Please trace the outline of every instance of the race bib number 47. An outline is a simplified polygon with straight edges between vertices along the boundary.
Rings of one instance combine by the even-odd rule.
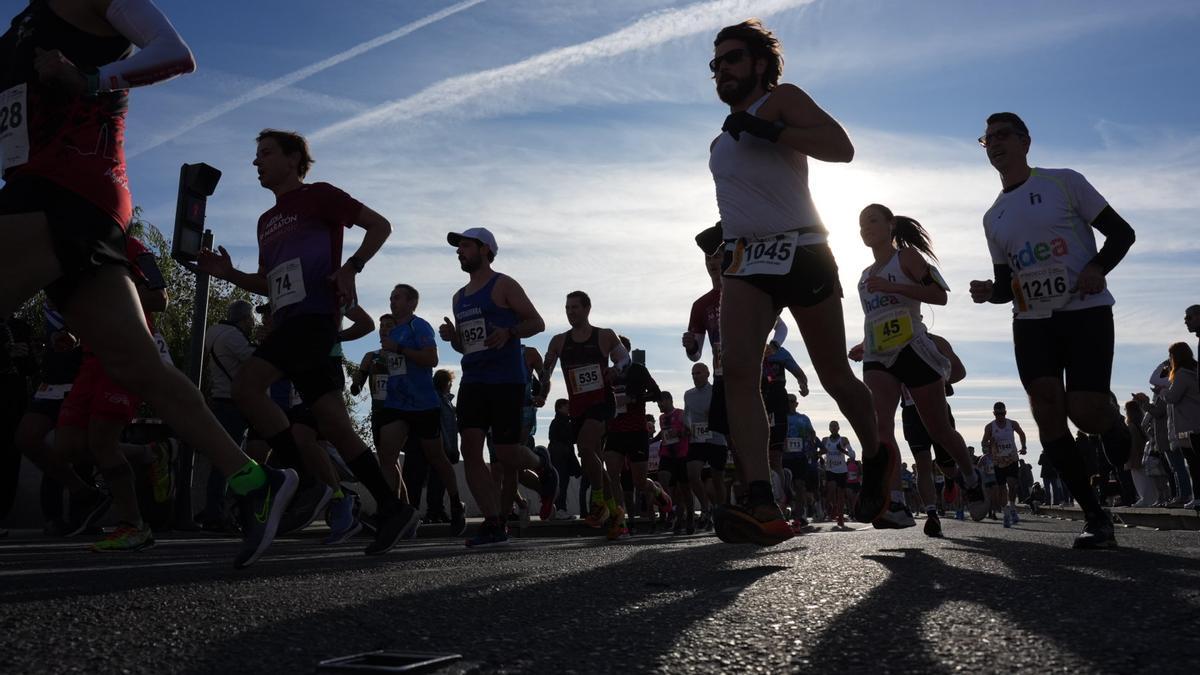
[[[1014,299],[1018,313],[1029,318],[1048,318],[1054,310],[1064,307],[1070,300],[1067,268],[1060,264],[1039,267],[1035,269],[1022,271],[1013,280]]]
[[[24,164],[28,161],[29,151],[27,93],[27,85],[23,82],[0,93],[0,163],[5,170]]]
[[[798,234],[793,232],[761,239],[740,239],[736,242],[730,263],[724,271],[727,276],[773,275],[784,275],[790,271],[797,247]]]
[[[283,308],[302,301],[306,296],[302,266],[299,258],[295,258],[282,263],[268,273],[269,293],[273,312]]]

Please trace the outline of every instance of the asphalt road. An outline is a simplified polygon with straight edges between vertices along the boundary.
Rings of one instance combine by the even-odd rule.
[[[131,555],[89,554],[81,542],[15,534],[0,542],[0,672],[312,672],[321,659],[377,649],[462,653],[464,660],[447,672],[782,672],[802,670],[864,672],[1033,672],[1194,673],[1200,660],[1200,534],[1122,528],[1119,551],[1082,552],[1068,548],[1079,523],[1033,518],[1008,531],[996,523],[946,522],[947,539],[929,540],[916,528],[900,532],[818,530],[771,549],[724,545],[711,536],[645,536],[612,545],[599,538],[523,539],[503,550],[467,551],[457,541],[418,540],[377,559],[361,555],[362,544],[329,550],[310,535],[279,541],[253,568],[233,571],[234,542],[192,536],[163,539],[155,549]]]

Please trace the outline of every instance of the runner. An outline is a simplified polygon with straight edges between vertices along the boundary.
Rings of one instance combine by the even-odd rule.
[[[686,423],[684,411],[675,407],[671,393],[664,391],[659,398],[659,432],[655,439],[659,441],[659,480],[664,488],[670,491],[674,507],[674,534],[679,535],[685,531],[690,535],[695,533],[695,516],[692,490],[688,480],[687,467],[690,448],[689,443],[690,431]]]
[[[612,329],[593,327],[589,322],[591,303],[589,296],[580,290],[567,294],[565,310],[571,329],[550,339],[545,360],[545,372],[552,372],[561,357],[563,374],[567,384],[570,412],[576,432],[576,440],[585,475],[592,486],[591,507],[586,519],[588,526],[600,528],[611,518],[624,527],[625,509],[616,502],[620,492],[619,480],[610,482],[604,468],[602,452],[607,421],[613,417],[615,405],[611,382],[620,377],[631,363],[631,357]],[[548,397],[552,379],[547,377],[543,384],[542,399]],[[610,359],[613,367],[608,367]]]
[[[442,446],[441,402],[433,382],[433,370],[438,364],[436,337],[430,323],[415,315],[419,300],[419,292],[408,284],[396,284],[389,297],[395,327],[382,341],[389,370],[386,398],[380,416],[381,464],[391,469],[412,432],[418,439],[426,461],[434,468],[450,496],[451,508],[451,534],[456,537],[462,535],[466,527],[464,505],[460,498],[456,476]],[[398,486],[402,480],[398,472],[393,478]]]
[[[658,493],[647,477],[650,438],[645,420],[647,402],[658,401],[662,391],[644,364],[644,351],[634,351],[628,337],[618,336],[625,350],[631,354],[631,365],[613,381],[615,416],[608,422],[604,448],[606,465],[610,482],[620,482],[615,473],[623,463],[628,462],[633,489],[619,500],[630,515],[626,530],[610,526],[609,539],[620,538],[635,531],[634,491],[640,491],[644,498],[644,506],[652,531],[654,522],[653,509]]]
[[[773,338],[766,346],[764,350],[760,388],[768,418],[769,436],[769,462],[771,467],[773,490],[776,502],[784,504],[783,456],[787,440],[789,405],[786,376],[790,371],[798,381],[800,395],[805,398],[808,394],[807,377],[788,351],[781,346],[787,332],[786,324],[778,317]]]
[[[389,312],[380,316],[378,322],[378,334],[381,346],[379,349],[366,352],[351,379],[350,391],[352,395],[358,397],[364,386],[368,387],[371,398],[371,428],[375,446],[380,447],[379,432],[381,424],[380,412],[387,398],[387,388],[389,376],[387,353],[382,347],[382,343],[395,326],[395,320]]]
[[[491,268],[499,247],[493,234],[485,228],[470,228],[460,233],[448,233],[447,242],[456,248],[461,269],[471,277],[467,285],[453,295],[454,322],[447,317],[439,328],[440,337],[463,355],[457,412],[466,481],[485,519],[476,534],[465,542],[470,547],[508,544],[507,526],[501,514],[512,501],[503,502],[482,455],[486,438],[490,431],[496,460],[505,465],[505,480],[514,483],[521,469],[537,470],[541,483],[541,498],[553,500],[559,480],[547,453],[540,456],[521,445],[521,408],[526,395],[527,373],[521,340],[542,332],[546,324],[516,280]]]
[[[1067,426],[1068,419],[1086,433],[1100,435],[1111,465],[1124,466],[1130,447],[1129,433],[1118,411],[1109,404],[1114,340],[1112,309],[1115,300],[1106,287],[1106,275],[1121,261],[1136,238],[1133,229],[1079,173],[1068,169],[1031,168],[1026,160],[1031,142],[1028,127],[1016,114],[1006,112],[990,115],[984,135],[979,140],[1000,176],[1003,190],[983,217],[984,230],[994,267],[995,280],[971,281],[971,296],[976,303],[1013,303],[1013,340],[1018,372],[1030,400],[1042,445],[1084,511],[1086,525],[1073,544],[1079,549],[1116,546],[1113,524],[1089,486],[1083,459]],[[1097,250],[1093,228],[1105,236],[1104,246]]]
[[[339,341],[340,317],[357,304],[355,278],[388,238],[392,227],[385,218],[337,188],[325,182],[303,182],[313,162],[305,138],[292,132],[265,129],[258,135],[255,161],[260,184],[275,194],[276,204],[258,219],[259,260],[257,272],[249,273],[236,269],[226,249],[202,251],[199,262],[204,272],[271,299],[273,329],[251,358],[245,362],[234,381],[233,398],[252,425],[270,445],[277,460],[285,466],[299,466],[302,457],[291,423],[266,394],[270,384],[283,377],[290,379],[304,404],[310,409],[325,438],[338,450],[352,472],[377,501],[379,522],[375,539],[364,551],[369,555],[385,553],[416,527],[419,515],[411,505],[401,503],[387,482],[376,457],[354,431],[342,397],[344,374],[331,357]],[[342,229],[357,225],[367,231],[357,251],[342,262]]]
[[[993,409],[995,420],[985,426],[981,445],[986,456],[990,456],[994,469],[998,500],[996,504],[1003,505],[1003,521],[1006,528],[1019,522],[1016,505],[1019,476],[1018,455],[1027,455],[1027,441],[1025,433],[1017,422],[1006,418],[1006,405],[1002,402],[995,402]],[[1020,450],[1016,447],[1015,436],[1020,438]]]
[[[817,494],[817,475],[815,462],[818,439],[809,417],[798,411],[798,400],[796,396],[789,394],[788,432],[782,461],[784,468],[790,471],[792,478],[792,487],[795,498],[792,508],[792,526],[794,531],[803,529],[809,525],[806,511],[810,509]],[[815,513],[810,513],[810,517],[815,517]]]
[[[886,444],[895,445],[895,410],[902,397],[901,387],[906,389],[925,428],[932,440],[943,447],[957,463],[972,516],[978,520],[986,515],[987,503],[980,477],[966,452],[966,444],[951,422],[946,397],[946,384],[951,364],[928,335],[921,317],[921,303],[944,305],[948,299],[948,285],[927,259],[936,260],[928,233],[915,219],[895,215],[886,206],[871,204],[860,212],[860,234],[865,245],[872,250],[875,262],[863,271],[857,288],[864,310],[864,380],[872,391],[880,439]],[[898,483],[893,488],[891,507],[873,525],[878,528],[913,526],[915,522],[906,508]]]
[[[200,394],[181,372],[165,364],[145,324],[124,251],[124,233],[133,213],[124,160],[124,124],[130,87],[149,85],[194,70],[195,64],[187,47],[166,18],[149,0],[83,0],[71,3],[34,2],[16,16],[0,41],[0,100],[8,112],[8,128],[0,134],[0,156],[5,184],[0,191],[0,250],[6,252],[0,270],[0,315],[6,315],[43,288],[78,336],[91,347],[119,385],[145,398],[184,443],[206,450],[248,512],[266,516],[246,529],[244,546],[234,562],[240,567],[250,564],[270,545],[278,518],[294,491],[294,475],[262,468],[242,453],[207,409]],[[78,148],[98,147],[109,142],[106,152],[83,153]]]
[[[724,435],[709,429],[709,418],[714,388],[708,383],[709,369],[704,363],[696,363],[692,368],[693,389],[687,390],[684,395],[684,405],[685,423],[689,431],[689,440],[686,470],[690,487],[701,503],[701,514],[698,528],[703,531],[712,527],[712,507],[728,503],[728,494],[725,490],[725,466],[728,459],[728,450]],[[712,485],[706,487],[702,479],[702,471],[707,464]]]
[[[854,149],[842,127],[799,88],[778,82],[783,65],[778,40],[755,19],[720,30],[714,42],[714,58],[710,64],[719,97],[731,107],[720,136],[711,145],[710,166],[714,179],[725,244],[721,306],[721,342],[731,437],[749,489],[747,504],[719,509],[717,533],[725,541],[773,545],[794,536],[771,494],[768,427],[757,381],[761,372],[762,347],[775,318],[784,307],[792,311],[822,385],[848,417],[864,447],[864,488],[859,517],[869,523],[888,509],[889,486],[900,462],[897,449],[878,444],[869,390],[856,379],[844,357],[845,339],[836,264],[827,243],[827,236],[807,186],[808,156],[824,161],[849,162]]]
[[[989,498],[988,518],[994,520],[998,519],[995,513],[995,506],[1006,504],[997,490],[997,484],[994,463],[990,453],[986,452],[976,459],[976,466],[980,471],[984,481],[984,486]],[[969,446],[968,450],[974,458],[973,447]],[[1012,523],[1007,523],[1007,510],[1005,510],[1006,528]]]
[[[839,435],[840,427],[838,421],[831,421],[829,426],[830,435],[821,439],[817,454],[824,457],[826,485],[825,500],[829,504],[828,517],[834,519],[838,528],[845,528],[844,518],[848,468],[846,462],[852,451],[849,440]]]

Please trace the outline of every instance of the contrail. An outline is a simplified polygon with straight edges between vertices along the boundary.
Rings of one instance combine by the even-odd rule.
[[[313,75],[410,34],[424,27],[480,4],[486,0],[465,0],[320,61],[255,87],[243,94],[199,114],[187,121],[180,127],[166,134],[156,137],[148,144],[128,153],[128,157],[134,157],[182,135],[216,118],[254,101],[264,98]]]
[[[343,133],[447,110],[496,91],[550,75],[579,64],[653,47],[665,42],[701,32],[716,30],[734,20],[754,15],[764,15],[808,4],[816,0],[771,0],[756,2],[748,0],[713,0],[678,9],[650,14],[615,32],[581,43],[544,52],[509,65],[448,78],[408,97],[382,104],[358,115],[320,129],[308,136],[311,141],[320,141]]]

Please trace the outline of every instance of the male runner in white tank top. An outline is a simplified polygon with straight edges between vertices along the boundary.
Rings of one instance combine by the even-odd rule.
[[[731,107],[719,137],[712,142],[710,160],[725,241],[721,314],[722,351],[731,441],[737,450],[748,487],[746,503],[719,509],[714,527],[722,541],[772,545],[790,538],[793,534],[772,496],[768,458],[768,429],[759,383],[763,347],[776,315],[785,307],[792,312],[821,382],[848,418],[864,449],[864,475],[859,520],[872,521],[888,508],[890,476],[898,469],[898,450],[891,448],[880,453],[870,393],[852,372],[844,354],[846,344],[836,263],[827,244],[827,235],[810,195],[807,179],[808,157],[830,162],[850,162],[855,151],[844,129],[797,86],[779,83],[783,62],[778,40],[755,19],[721,29],[714,42],[714,58],[710,64],[719,98]]]
[[[1027,442],[1025,433],[1017,422],[1006,417],[1006,405],[1002,402],[996,402],[993,409],[995,420],[985,426],[981,447],[991,456],[997,485],[998,503],[1003,504],[1003,519],[1005,528],[1020,521],[1015,506],[1019,482],[1018,454],[1024,456],[1027,452]],[[1020,437],[1020,450],[1016,446],[1015,437]]]

